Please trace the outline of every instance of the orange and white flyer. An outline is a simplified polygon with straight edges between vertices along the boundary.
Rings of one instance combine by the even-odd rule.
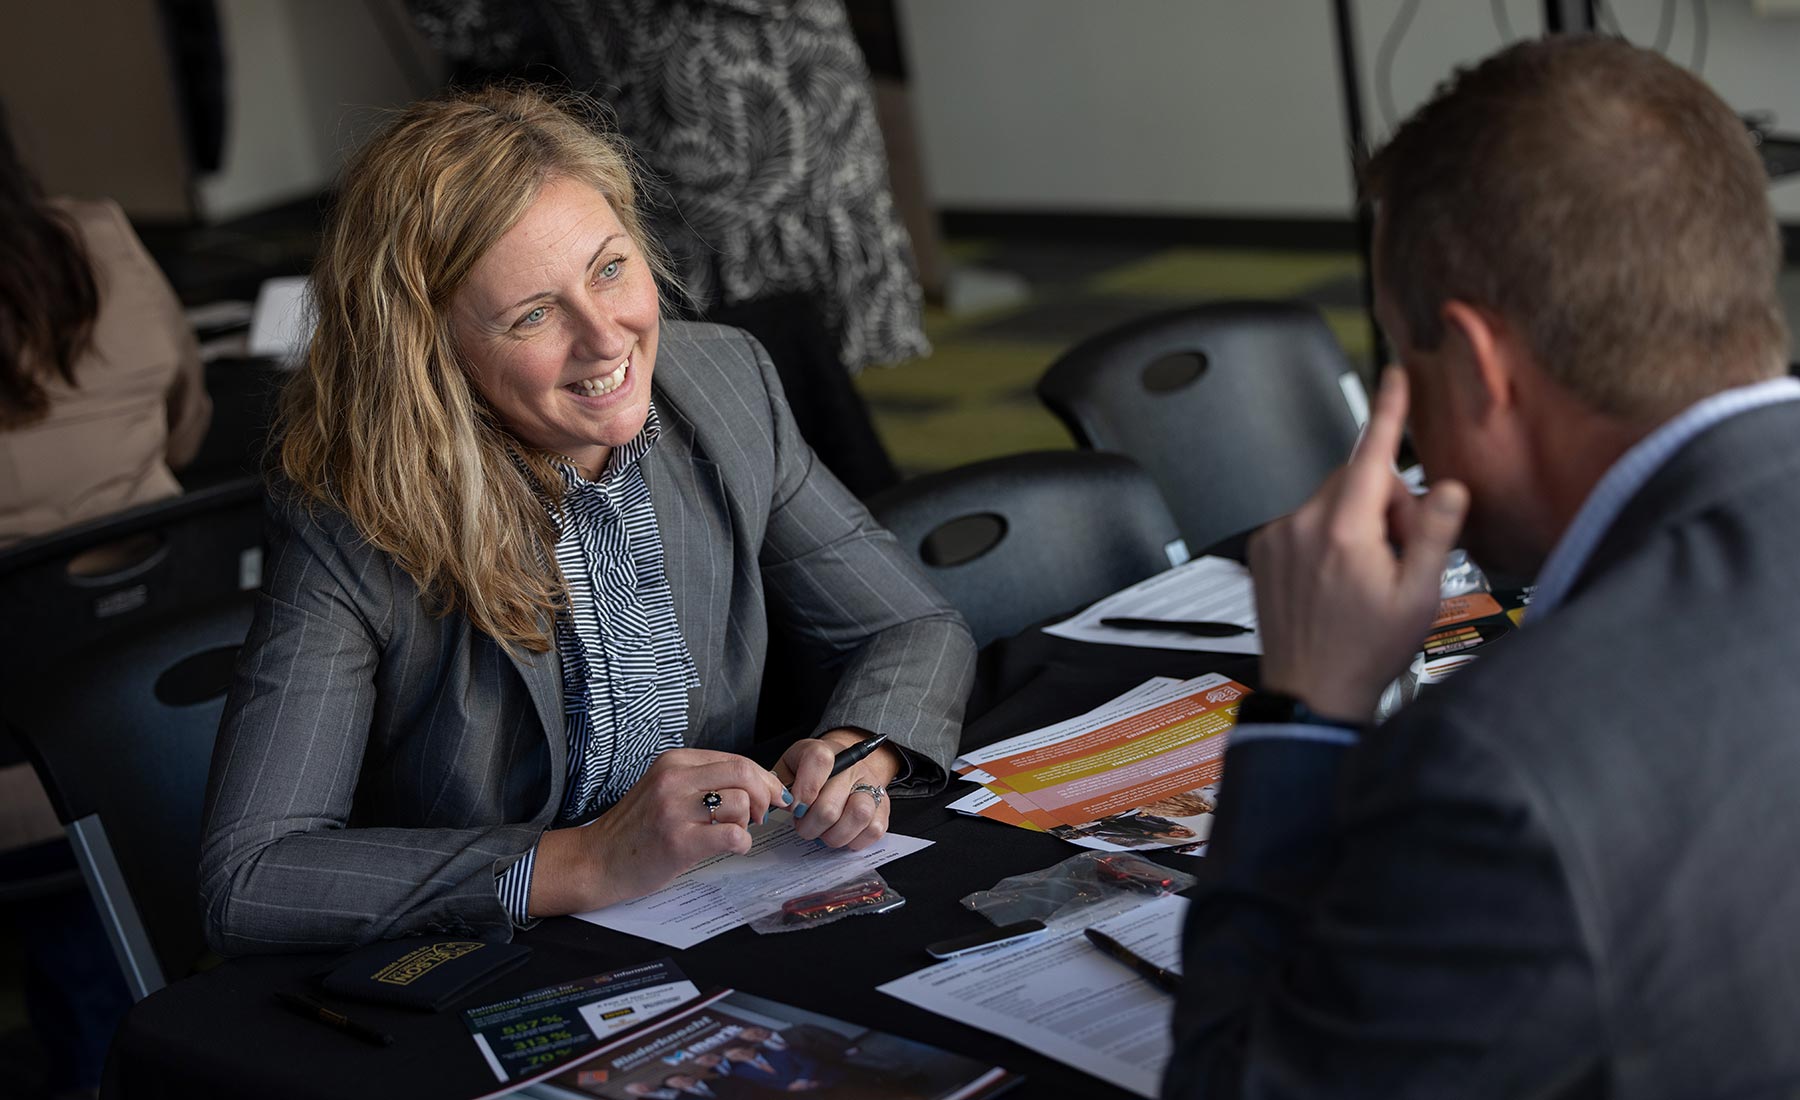
[[[1180,682],[1151,682],[1086,715],[965,754],[957,763],[967,777],[982,783],[984,789],[952,805],[952,809],[1055,834],[1083,846],[1113,849],[1180,847],[1201,844],[1208,835],[1230,731],[1248,687],[1214,674]]]

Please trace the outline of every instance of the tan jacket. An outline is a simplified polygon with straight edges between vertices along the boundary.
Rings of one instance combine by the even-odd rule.
[[[46,383],[52,405],[49,417],[24,428],[0,432],[0,546],[181,492],[170,468],[188,463],[198,451],[212,414],[197,345],[171,286],[144,249],[116,202],[56,199],[54,204],[73,218],[88,251],[98,284],[100,305],[91,344],[76,364],[74,388],[57,376]]]
[[[46,383],[52,405],[48,417],[21,429],[0,431],[0,546],[181,492],[170,468],[188,463],[198,451],[212,414],[197,345],[171,286],[149,256],[116,202],[59,200],[54,203],[72,218],[87,249],[99,289],[99,309],[90,345],[75,366],[75,388],[56,375]],[[28,764],[0,769],[0,851],[59,836],[61,829]]]

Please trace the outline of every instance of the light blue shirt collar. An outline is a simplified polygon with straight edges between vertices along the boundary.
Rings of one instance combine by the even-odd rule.
[[[1695,403],[1651,432],[1622,455],[1596,484],[1540,569],[1528,615],[1530,623],[1544,618],[1562,603],[1596,547],[1628,502],[1670,458],[1697,435],[1728,418],[1768,405],[1800,399],[1800,379],[1786,377],[1722,391]]]

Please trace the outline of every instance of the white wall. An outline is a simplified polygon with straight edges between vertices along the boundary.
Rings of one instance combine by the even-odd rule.
[[[1343,115],[1330,4],[1318,0],[898,0],[912,68],[912,92],[933,201],[952,208],[1107,211],[1165,214],[1341,217],[1350,196]],[[387,0],[388,37],[365,0],[220,0],[233,97],[223,170],[198,183],[203,212],[215,220],[316,191],[331,182],[345,154],[385,109],[427,91],[442,69],[411,33],[401,0]],[[1702,73],[1738,110],[1773,109],[1788,130],[1800,130],[1800,18],[1756,14],[1751,0],[1704,0],[1712,33]],[[1395,53],[1386,86],[1399,116],[1415,107],[1453,67],[1490,53],[1504,40],[1487,0],[1420,0]],[[1407,0],[1354,0],[1367,126],[1376,139],[1387,130],[1378,83],[1381,44]],[[1626,34],[1638,42],[1652,41],[1667,0],[1608,0]],[[1678,17],[1667,52],[1685,64],[1693,57],[1693,0],[1673,0]],[[1541,27],[1542,0],[1503,0],[1513,34],[1535,34]],[[1782,216],[1800,220],[1800,183],[1785,183],[1771,192]]]
[[[59,0],[55,3],[17,3],[0,9],[0,103],[25,164],[51,194],[114,198],[133,216],[152,221],[185,221],[193,216],[190,174],[170,57],[160,47],[163,32],[152,0]]]
[[[198,181],[199,202],[206,219],[217,220],[314,193],[331,183],[343,160],[383,112],[433,90],[442,66],[412,35],[400,0],[385,0],[390,38],[365,0],[218,0],[225,43],[229,95],[228,124],[221,170]]]
[[[928,181],[935,202],[952,208],[1117,211],[1175,214],[1332,217],[1346,214],[1350,196],[1343,111],[1330,5],[1320,0],[1001,0],[899,0]],[[1800,18],[1756,15],[1749,0],[1704,0],[1711,40],[1701,74],[1738,110],[1774,109],[1787,129],[1800,129]],[[1394,51],[1388,86],[1396,115],[1405,116],[1453,67],[1496,50],[1504,39],[1491,5],[1483,0],[1422,0]],[[1407,0],[1357,0],[1357,35],[1365,85],[1365,123],[1375,139],[1387,130],[1376,88],[1381,43]],[[1665,0],[1609,0],[1626,35],[1647,45],[1654,38]],[[1541,0],[1505,0],[1502,8],[1515,36],[1541,31]],[[1692,0],[1679,0],[1669,55],[1687,64],[1693,47]],[[1800,218],[1800,184],[1785,184],[1771,192],[1781,215]]]
[[[1334,210],[1347,187],[1342,122],[1334,89],[1332,40],[1325,6],[1313,0],[1226,0],[1133,0],[1098,4],[1075,0],[901,0],[911,80],[931,195],[941,205],[953,207],[1160,212]]]
[[[1710,32],[1701,76],[1739,112],[1772,110],[1778,119],[1777,131],[1800,134],[1800,19],[1791,11],[1765,15],[1756,12],[1750,0],[1709,0],[1706,5]],[[1623,31],[1635,42],[1652,43],[1657,33],[1660,8],[1656,0],[1610,0]],[[1800,181],[1793,177],[1772,187],[1771,196],[1778,216],[1784,220],[1800,220]],[[1680,11],[1668,54],[1686,64],[1694,53],[1692,12]]]

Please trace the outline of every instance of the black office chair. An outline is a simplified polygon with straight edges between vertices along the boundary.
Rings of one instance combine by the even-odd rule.
[[[141,623],[41,675],[32,692],[8,706],[8,721],[27,751],[70,838],[81,873],[93,897],[134,998],[140,999],[172,979],[187,976],[204,953],[197,885],[202,804],[211,755],[236,654],[249,629],[255,593],[245,591]]]
[[[979,646],[1060,612],[1069,611],[1156,573],[1185,558],[1174,520],[1152,481],[1134,461],[1119,455],[1071,451],[1017,454],[914,478],[869,500],[870,510],[920,562],[937,587],[966,617]]]
[[[18,736],[28,715],[37,725],[55,727],[44,710],[52,692],[63,692],[71,676],[82,691],[108,692],[119,673],[95,656],[109,640],[131,636],[177,612],[206,606],[258,587],[262,570],[264,489],[259,478],[242,477],[110,515],[0,550],[0,656],[0,766],[29,758]],[[56,859],[0,860],[0,897],[27,898],[88,883],[105,921],[112,905],[83,850],[84,841],[71,829],[72,861],[58,845]],[[134,994],[140,996],[162,981],[146,986],[121,954]]]
[[[29,690],[36,672],[94,642],[176,610],[261,585],[265,491],[260,477],[245,476],[119,512],[0,550],[0,620],[9,627],[0,637],[0,687]]]
[[[1065,423],[1081,447],[1130,455],[1147,470],[1168,500],[1187,542],[1194,552],[1295,509],[1349,453],[1359,431],[1342,386],[1355,372],[1316,310],[1300,302],[1211,303],[1146,317],[1084,341],[1057,360],[1037,384],[1039,399]]]

